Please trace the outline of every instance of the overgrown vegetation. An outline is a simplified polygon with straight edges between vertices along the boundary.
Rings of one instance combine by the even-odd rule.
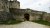
[[[12,19],[10,20],[4,21],[0,21],[0,24],[4,24],[8,25],[15,24],[21,23],[23,21]]]
[[[40,24],[41,24],[50,26],[50,22],[49,22],[45,20],[46,21],[42,20],[34,20],[36,21],[32,21]]]

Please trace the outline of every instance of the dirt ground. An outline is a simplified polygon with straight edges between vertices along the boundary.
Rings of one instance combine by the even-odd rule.
[[[36,23],[28,21],[23,22],[18,24],[12,25],[0,25],[0,28],[50,28],[50,26],[47,26]]]

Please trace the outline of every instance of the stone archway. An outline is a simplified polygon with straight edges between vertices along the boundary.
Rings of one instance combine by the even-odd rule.
[[[25,12],[24,17],[28,22],[29,20],[29,16],[30,16],[27,12],[26,14]]]

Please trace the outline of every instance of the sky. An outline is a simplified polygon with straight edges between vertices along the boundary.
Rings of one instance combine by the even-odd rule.
[[[33,10],[42,11],[44,11],[50,13],[50,0],[18,0],[20,3],[20,8],[24,9],[29,8]]]

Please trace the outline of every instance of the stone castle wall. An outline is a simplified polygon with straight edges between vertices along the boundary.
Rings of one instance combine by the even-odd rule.
[[[19,20],[23,19],[22,20],[24,19],[24,14],[27,13],[30,15],[29,18],[30,21],[37,20],[41,19],[44,20],[50,21],[50,14],[49,14],[45,12],[36,11],[32,10],[22,9],[17,9],[13,8],[15,9],[11,8],[10,11],[13,15],[15,19],[21,19]]]
[[[9,4],[10,6],[8,7],[13,8],[20,8],[20,2],[16,1],[9,1],[10,3]]]
[[[9,12],[9,8],[20,8],[20,2],[16,0],[11,1],[5,0],[0,0],[0,11],[4,11]]]
[[[12,1],[4,0],[0,0],[0,19],[5,20],[10,19],[11,18],[12,20],[12,17],[17,20],[19,20],[23,21],[25,18],[24,19],[24,14],[27,13],[30,15],[29,19],[30,21],[35,20],[39,20],[40,17],[42,20],[46,20],[50,22],[50,12],[49,14],[45,12],[37,11],[32,10],[28,9],[20,9],[20,2],[16,1],[17,0]]]

